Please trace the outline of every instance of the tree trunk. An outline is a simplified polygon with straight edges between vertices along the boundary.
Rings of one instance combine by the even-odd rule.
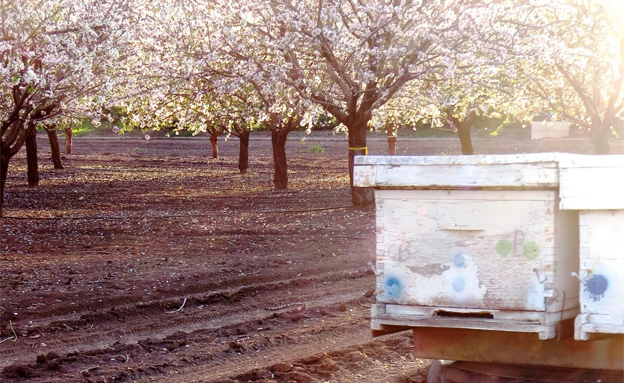
[[[66,142],[66,154],[72,154],[72,139],[73,133],[71,125],[70,127],[65,128],[64,131]]]
[[[395,129],[388,129],[387,132],[388,153],[390,155],[396,155],[397,141],[397,130]]]
[[[51,150],[51,155],[55,170],[56,169],[63,169],[61,158],[59,143],[56,129],[53,125],[52,127],[46,127],[46,131],[49,138]]]
[[[358,121],[348,126],[349,138],[348,137],[349,148],[349,171],[351,191],[352,201],[353,205],[358,206],[365,206],[373,204],[374,200],[373,192],[371,188],[353,187],[353,177],[354,159],[356,155],[367,155],[368,152],[366,140],[367,126],[367,121]]]
[[[605,124],[596,124],[592,127],[591,132],[591,136],[594,147],[595,153],[600,155],[610,154],[610,147],[608,139],[610,131],[609,127],[605,127]]]
[[[283,190],[287,189],[288,185],[287,165],[285,145],[289,131],[280,129],[281,130],[272,130],[271,137],[274,165],[274,189]]]
[[[27,135],[31,132],[27,131],[28,127],[24,128],[24,122],[19,120],[14,122],[9,126],[12,131],[10,136],[5,135],[0,141],[0,217],[2,217],[4,202],[4,194],[5,190],[9,164],[10,159],[19,151],[26,140]],[[33,125],[31,129],[35,129]]]
[[[211,132],[210,135],[210,139],[212,151],[212,158],[217,160],[218,156],[218,137],[221,133]]]
[[[36,134],[38,130],[33,126],[28,127],[29,131],[30,132],[26,132],[27,136],[25,141],[27,158],[27,169],[28,187],[34,187],[38,186],[39,181],[38,166],[37,151],[37,147]]]
[[[1,218],[3,213],[4,197],[4,193],[7,176],[10,157],[5,157],[4,153],[0,153],[0,216]]]
[[[249,166],[249,144],[250,130],[243,130],[238,136],[240,140],[239,149],[239,156],[238,167],[241,174],[246,174]]]
[[[464,155],[474,155],[474,150],[471,138],[470,131],[476,120],[477,116],[476,112],[473,110],[469,111],[462,119],[455,117],[451,108],[446,110],[446,114],[448,119],[456,129],[460,142],[462,153]]]
[[[467,155],[473,155],[474,151],[470,133],[471,126],[465,123],[460,122],[455,124],[460,142],[462,154]]]

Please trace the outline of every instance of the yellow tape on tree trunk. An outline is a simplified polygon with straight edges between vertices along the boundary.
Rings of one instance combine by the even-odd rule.
[[[349,150],[352,151],[361,151],[363,150],[365,155],[369,154],[368,153],[368,148],[366,147],[349,147]]]

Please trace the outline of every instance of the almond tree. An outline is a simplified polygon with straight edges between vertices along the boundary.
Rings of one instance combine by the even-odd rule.
[[[21,148],[39,122],[51,122],[63,115],[87,114],[100,111],[115,89],[113,79],[122,72],[124,59],[129,56],[131,35],[129,26],[133,24],[130,15],[130,3],[120,0],[33,0],[27,1],[1,0],[0,5],[0,134],[2,138],[0,152],[0,215],[2,210],[5,184],[10,160]]]
[[[608,154],[610,149],[608,139],[612,134],[612,127],[624,109],[624,26],[622,22],[624,15],[624,5],[621,0],[588,1],[582,0],[560,0],[547,2],[532,1],[501,9],[497,22],[506,37],[505,46],[517,65],[506,75],[522,80],[525,86],[518,88],[518,97],[533,98],[541,102],[536,112],[552,111],[562,119],[589,130],[596,154]]]

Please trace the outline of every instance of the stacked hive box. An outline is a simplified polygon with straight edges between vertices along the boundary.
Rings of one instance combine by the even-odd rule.
[[[575,322],[575,338],[579,340],[589,340],[592,334],[624,334],[624,156],[569,156],[560,162],[561,208],[579,211],[580,242],[580,270],[577,275],[581,281],[580,301],[581,311]]]
[[[482,329],[539,333],[540,340],[556,338],[558,322],[578,315],[579,280],[571,277],[571,273],[578,270],[578,214],[574,211],[563,211],[558,209],[559,167],[560,154],[538,154],[534,155],[499,156],[405,157],[357,157],[355,181],[358,186],[374,187],[377,212],[377,301],[372,310],[372,328],[380,331],[384,326],[441,327]]]
[[[568,137],[570,132],[569,123],[560,121],[534,121],[531,126],[531,139],[534,140],[545,138],[559,138]]]

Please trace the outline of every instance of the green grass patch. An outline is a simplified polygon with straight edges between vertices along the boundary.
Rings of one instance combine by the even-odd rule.
[[[88,123],[84,123],[79,125],[74,125],[72,128],[72,135],[76,137],[80,137],[85,135],[90,132],[96,130],[96,129],[89,121]]]
[[[325,152],[325,148],[319,144],[314,144],[307,150],[311,153],[315,153],[318,154],[323,153]]]

